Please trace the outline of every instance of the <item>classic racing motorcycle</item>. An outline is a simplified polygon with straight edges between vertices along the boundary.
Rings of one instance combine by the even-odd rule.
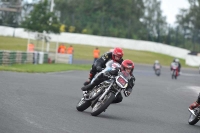
[[[87,108],[91,106],[92,108],[91,114],[92,116],[96,116],[100,114],[108,108],[108,107],[116,97],[118,93],[119,93],[123,90],[128,86],[128,80],[131,78],[128,72],[123,71],[118,73],[118,76],[112,76],[107,80],[103,81],[103,82],[96,86],[90,91],[89,92],[87,96],[83,96],[76,106],[76,109],[79,111],[83,111],[87,109]],[[97,74],[99,74],[114,68],[120,66],[119,64],[111,60],[112,61],[110,61],[106,63],[106,68],[101,72]],[[94,78],[97,77],[96,75]],[[90,81],[93,82],[93,81],[94,80]]]
[[[174,62],[171,64],[171,65],[172,79],[177,79],[178,75],[178,64]]]
[[[155,69],[154,67],[155,73],[157,76],[160,76],[161,72],[161,66],[159,64],[155,64]]]

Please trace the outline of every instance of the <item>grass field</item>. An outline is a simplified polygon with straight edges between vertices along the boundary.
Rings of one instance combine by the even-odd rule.
[[[1,70],[6,71],[11,71],[22,72],[37,73],[41,73],[54,72],[61,71],[78,70],[89,70],[91,67],[91,65],[77,65],[71,64],[73,65],[67,64],[43,64],[39,65],[41,64],[36,65],[32,64],[14,64],[16,65],[8,66],[0,66],[0,72]]]
[[[136,63],[149,64],[153,64],[155,60],[159,60],[162,65],[165,66],[169,66],[172,61],[175,58],[173,57],[161,54],[151,52],[141,51],[132,50],[128,49],[124,49],[124,59],[129,59],[134,60],[132,61]],[[24,39],[12,37],[8,37],[0,36],[0,50],[22,51],[26,51],[27,47],[27,39]],[[89,60],[93,60],[93,51],[95,47],[95,46],[84,45],[72,44],[74,48],[74,59],[80,59]],[[108,51],[111,47],[99,47],[101,54],[102,54]],[[180,61],[183,67],[190,67],[186,65],[185,64],[185,60],[181,59],[180,59]],[[51,48],[55,48],[55,43],[51,43]],[[70,44],[63,43],[68,47]],[[56,67],[58,67],[57,65]]]

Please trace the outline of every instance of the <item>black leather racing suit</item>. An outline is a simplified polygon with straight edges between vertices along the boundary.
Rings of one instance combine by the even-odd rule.
[[[105,64],[110,60],[112,60],[112,52],[108,52],[104,54],[102,56],[96,60],[92,66],[91,71],[90,69],[90,74],[92,74],[92,77],[91,75],[90,80],[92,80],[96,73],[101,71],[103,67],[104,68],[105,68]],[[123,61],[122,57],[119,61],[116,61],[120,64],[120,66]]]

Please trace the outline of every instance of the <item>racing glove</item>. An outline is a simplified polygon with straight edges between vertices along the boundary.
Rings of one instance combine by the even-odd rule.
[[[131,88],[127,88],[129,89],[125,89],[124,92],[125,97],[127,97],[131,94],[132,90]]]
[[[124,94],[127,98],[129,96],[131,92],[127,91],[124,91]]]

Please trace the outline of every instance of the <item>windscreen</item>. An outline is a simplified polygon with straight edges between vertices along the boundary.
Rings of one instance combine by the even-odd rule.
[[[120,64],[112,60],[111,60],[106,63],[106,67],[105,67],[104,71],[108,71],[113,70],[117,67],[120,67]]]
[[[123,71],[118,74],[127,80],[129,80],[131,78],[130,74],[125,71]]]

